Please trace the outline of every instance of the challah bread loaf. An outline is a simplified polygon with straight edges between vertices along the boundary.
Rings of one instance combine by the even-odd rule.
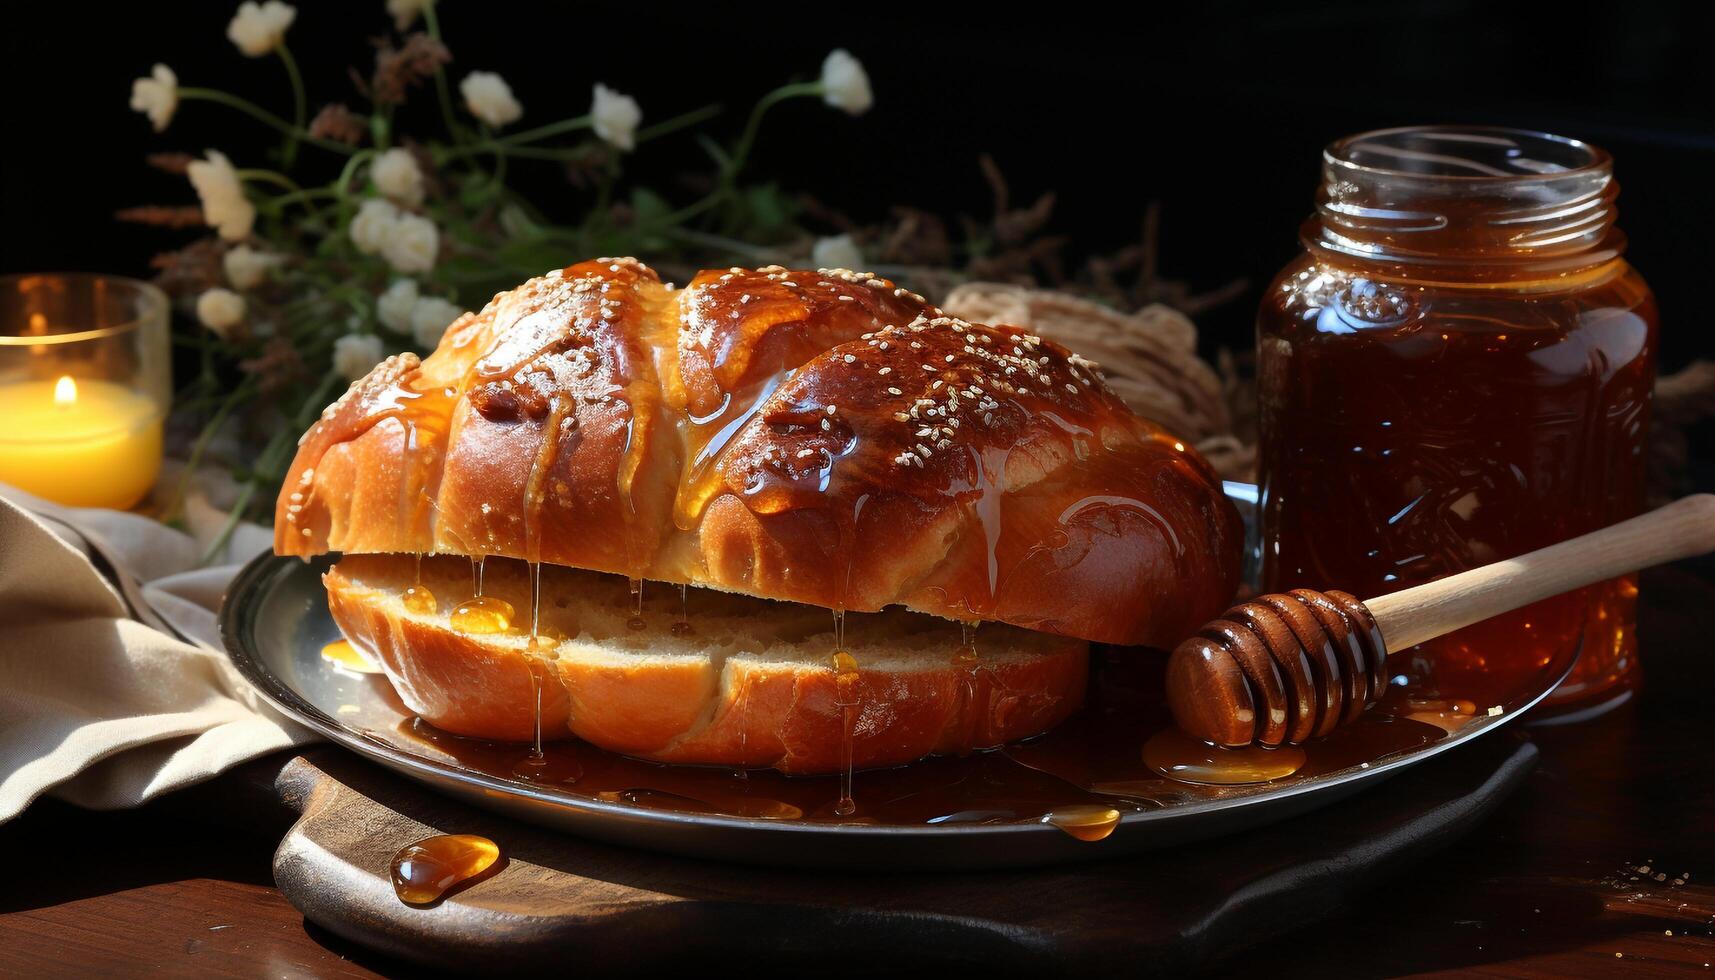
[[[544,739],[574,735],[602,747],[657,761],[779,769],[788,773],[826,773],[840,768],[846,705],[850,703],[852,764],[859,769],[905,763],[928,754],[960,754],[1037,734],[1061,722],[1082,703],[1088,656],[1083,641],[995,625],[980,628],[981,656],[974,662],[957,661],[960,627],[900,610],[846,617],[846,647],[861,669],[843,689],[828,656],[836,646],[828,611],[698,589],[686,601],[688,630],[671,630],[681,611],[678,589],[655,589],[644,606],[645,630],[630,629],[633,604],[624,578],[556,567],[542,569],[539,631],[549,641],[531,648],[529,632],[473,635],[453,627],[448,616],[473,587],[467,561],[448,557],[415,561],[402,556],[355,556],[342,559],[325,577],[332,613],[348,637],[378,659],[407,706],[437,727],[458,734],[524,742],[533,738],[536,684],[540,684]],[[521,563],[489,560],[484,568],[484,595],[509,602],[528,617],[532,586]],[[413,611],[400,598],[409,586],[435,596],[435,608]]]
[[[455,323],[432,355],[392,357],[350,388],[305,435],[283,488],[276,516],[276,551],[299,556],[325,552],[501,556],[860,612],[896,605],[947,619],[988,621],[1103,642],[1170,646],[1225,606],[1236,585],[1242,532],[1216,476],[1193,450],[1129,410],[1109,391],[1093,364],[1026,330],[953,319],[887,280],[843,270],[737,269],[705,273],[676,290],[634,259],[580,263],[526,283]]]

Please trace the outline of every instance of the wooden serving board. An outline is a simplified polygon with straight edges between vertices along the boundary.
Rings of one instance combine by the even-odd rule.
[[[1461,836],[1494,809],[1536,764],[1537,749],[1521,735],[1506,731],[1417,766],[1354,798],[1263,830],[1127,859],[1029,871],[946,874],[796,872],[686,859],[580,840],[483,812],[439,796],[340,749],[325,747],[289,759],[272,782],[275,793],[300,814],[274,856],[278,887],[309,920],[353,941],[427,966],[481,971],[547,969],[588,974],[716,964],[800,965],[832,976],[907,965],[981,966],[1000,973],[1123,968],[1129,973],[1196,968],[1250,945],[1309,924]],[[500,870],[429,908],[406,907],[393,893],[387,869],[400,846],[440,833],[475,833],[497,841],[505,862]]]

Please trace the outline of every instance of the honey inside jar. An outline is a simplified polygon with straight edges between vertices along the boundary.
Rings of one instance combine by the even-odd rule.
[[[1621,257],[1625,240],[1614,224],[1616,188],[1607,154],[1585,143],[1539,134],[1471,127],[1379,131],[1342,140],[1326,150],[1317,213],[1302,228],[1303,253],[1267,289],[1257,320],[1265,589],[1338,588],[1368,598],[1530,551],[1631,517],[1642,509],[1647,425],[1654,380],[1658,324],[1655,300],[1641,276]],[[1591,705],[1628,693],[1635,677],[1635,575],[1541,602],[1394,655],[1418,658],[1415,669],[1448,690],[1500,658],[1546,663],[1583,642],[1581,659],[1549,703]]]

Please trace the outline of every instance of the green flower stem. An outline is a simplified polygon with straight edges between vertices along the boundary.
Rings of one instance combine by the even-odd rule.
[[[283,169],[289,169],[294,165],[297,148],[297,132],[306,132],[307,101],[306,92],[299,69],[287,46],[282,42],[275,49],[287,72],[293,92],[294,100],[294,132],[287,135],[281,158]]]
[[[339,378],[330,371],[303,402],[289,425],[278,427],[269,442],[257,458],[256,466],[252,469],[221,530],[202,555],[200,564],[205,565],[215,557],[225,545],[244,516],[261,485],[277,478],[276,471],[289,462],[289,455],[296,447],[295,433],[302,431],[327,400]]]
[[[687,112],[652,125],[640,128],[636,134],[636,141],[640,143],[657,138],[716,117],[724,111],[722,105],[714,103]]]
[[[671,213],[652,226],[657,229],[674,227],[711,209],[726,197],[727,188],[720,188],[694,203]]]
[[[753,109],[745,129],[730,158],[728,166],[723,169],[722,179],[729,185],[743,167],[754,144],[763,117],[769,108],[781,102],[796,97],[821,95],[825,89],[819,81],[785,85],[770,92],[761,98]]]
[[[504,192],[504,184],[507,168],[507,147],[503,142],[493,139],[485,124],[483,128],[484,142],[492,147],[491,152],[494,158],[494,170],[490,178],[490,186],[489,191],[492,196],[497,197]]]
[[[312,136],[305,130],[292,124],[244,99],[219,90],[193,87],[180,87],[176,91],[180,100],[199,100],[217,103],[239,111],[288,136],[329,151],[345,155],[355,152],[353,147],[337,141]]]
[[[274,198],[271,203],[281,211],[294,204],[303,203],[307,205],[315,199],[337,197],[337,193],[332,187],[319,187],[317,188],[306,188],[280,195]]]
[[[457,139],[460,135],[460,128],[456,121],[448,82],[443,67],[438,64],[434,71],[434,79],[444,124],[450,137]],[[425,23],[426,32],[430,38],[440,43],[442,39],[435,4],[432,0],[423,4],[421,12]]]
[[[723,155],[717,150],[710,155],[720,162],[719,180],[715,189],[702,199],[667,216],[660,224],[671,228],[710,210],[722,202],[732,199],[737,176],[744,166],[754,144],[763,117],[772,106],[791,98],[820,95],[824,90],[820,82],[786,84],[770,92],[761,98],[753,109],[738,143],[730,155]]]
[[[593,124],[593,117],[587,114],[582,116],[566,119],[532,129],[499,137],[492,137],[487,142],[511,145],[527,143],[577,130],[591,128]]]
[[[585,143],[570,147],[532,147],[523,144],[553,135],[590,128],[589,116],[564,120],[522,133],[488,139],[446,149],[441,155],[443,160],[494,152],[501,147],[510,155],[521,158],[561,160],[574,158],[589,153],[591,144]],[[720,114],[722,107],[712,103],[637,131],[636,140],[639,144],[708,120]]]
[[[237,175],[241,180],[269,183],[282,187],[293,193],[302,193],[304,189],[289,177],[276,171],[260,168],[243,168],[235,170]]]
[[[364,149],[353,154],[342,169],[333,186],[334,193],[341,202],[348,202],[350,195],[350,186],[356,174],[358,167],[375,154],[375,149]]]
[[[191,482],[211,441],[223,426],[232,411],[254,391],[254,382],[247,379],[232,390],[222,401],[215,413],[202,429],[192,447],[168,513],[173,516],[181,516]]]

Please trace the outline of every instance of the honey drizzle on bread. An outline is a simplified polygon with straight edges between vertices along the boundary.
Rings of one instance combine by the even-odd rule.
[[[276,514],[276,549],[282,553],[449,553],[504,556],[854,610],[897,604],[952,620],[993,620],[1105,642],[1168,645],[1223,606],[1236,585],[1241,529],[1215,475],[1192,450],[1123,407],[1091,363],[1025,330],[954,319],[885,279],[843,270],[735,269],[703,273],[676,291],[635,259],[582,262],[529,282],[455,323],[429,358],[391,357],[329,408],[301,442]]]

